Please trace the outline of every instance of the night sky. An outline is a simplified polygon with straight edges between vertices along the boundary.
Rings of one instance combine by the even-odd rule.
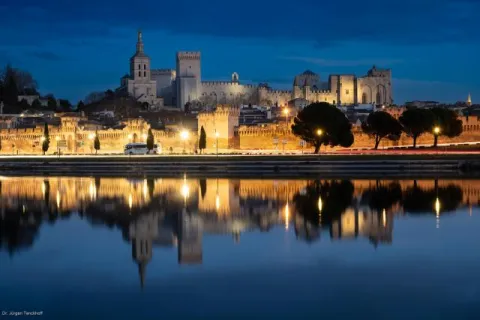
[[[324,81],[330,73],[353,73],[363,76],[371,66],[392,68],[394,103],[401,103],[411,100],[464,101],[470,91],[474,103],[480,99],[480,44],[479,26],[480,0],[375,0],[363,1],[353,0],[333,1],[307,0],[285,1],[280,0],[206,1],[197,0],[157,1],[138,0],[127,2],[92,0],[75,1],[57,0],[1,0],[0,5],[0,64],[8,63],[31,72],[38,81],[40,91],[77,101],[92,91],[101,91],[118,86],[120,77],[129,71],[129,59],[135,51],[136,30],[143,29],[146,53],[152,58],[152,68],[175,68],[175,54],[177,50],[202,51],[202,76],[204,80],[228,80],[234,71],[238,72],[242,82],[268,82],[272,87],[291,88],[294,75],[309,69],[319,74]]]

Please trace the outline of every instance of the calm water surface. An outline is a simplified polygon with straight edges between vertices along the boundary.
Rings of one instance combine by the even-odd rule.
[[[480,180],[311,180],[195,179],[187,177],[176,179],[140,178],[0,177],[0,311],[43,311],[42,319],[311,319],[480,319]]]

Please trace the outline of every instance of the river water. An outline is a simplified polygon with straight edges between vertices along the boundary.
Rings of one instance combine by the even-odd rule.
[[[280,319],[479,319],[480,313],[480,180],[386,180],[364,179],[351,180],[253,179],[201,179],[186,176],[178,178],[36,177],[0,177],[0,308],[2,314],[40,312],[43,319]]]

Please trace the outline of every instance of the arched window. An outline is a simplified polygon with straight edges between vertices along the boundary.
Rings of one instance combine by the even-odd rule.
[[[144,71],[144,77],[146,77],[146,71]]]
[[[146,70],[146,64],[144,64],[144,70]]]
[[[362,104],[367,104],[367,96],[365,92],[362,94]]]
[[[382,103],[381,99],[381,95],[380,92],[377,92],[376,97],[376,102],[377,104],[381,104]]]
[[[141,69],[141,64],[139,64],[138,67],[138,69]]]
[[[139,77],[141,77],[141,71],[139,71],[138,74]]]

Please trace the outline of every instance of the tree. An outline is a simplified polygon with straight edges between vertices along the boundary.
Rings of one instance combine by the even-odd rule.
[[[30,72],[15,68],[14,70],[13,68],[14,73],[15,81],[17,85],[18,92],[24,95],[38,95],[38,93],[37,89],[38,85],[36,81],[30,73]]]
[[[434,118],[433,126],[432,130],[434,135],[434,142],[433,146],[436,147],[437,145],[439,135],[440,136],[446,136],[449,138],[453,138],[459,136],[463,131],[463,122],[458,118],[458,114],[454,111],[450,109],[438,107],[435,107],[430,110],[433,114]],[[436,127],[438,127],[438,132],[434,132]]]
[[[19,105],[21,110],[23,111],[30,108],[30,106],[26,100],[24,99],[21,100]]]
[[[60,111],[70,111],[72,106],[70,102],[67,100],[63,99],[59,99],[59,106]]]
[[[31,107],[33,107],[31,108],[37,110],[42,108],[42,105],[40,101],[38,100],[40,99],[35,99],[32,103]]]
[[[80,100],[77,105],[76,110],[78,111],[82,111],[82,110],[85,106],[82,100]]]
[[[11,106],[15,106],[17,104],[18,100],[18,96],[19,94],[17,84],[16,82],[15,71],[10,65],[7,65],[4,72],[4,77],[3,81],[4,85],[4,89],[3,98],[6,104]]]
[[[294,120],[294,124],[292,126],[292,130],[294,134],[315,147],[315,153],[318,153],[322,144],[333,147],[339,145],[343,147],[348,147],[352,145],[354,141],[354,137],[351,131],[351,124],[342,112],[334,106],[324,102],[310,104],[297,114]]]
[[[413,147],[416,147],[417,138],[423,134],[427,132],[431,132],[434,120],[433,114],[430,109],[411,108],[404,111],[400,117],[400,122],[403,126],[403,130],[410,136],[413,138]]]
[[[103,100],[105,97],[105,92],[92,92],[86,96],[84,100],[85,104],[90,104]]]
[[[99,149],[100,151],[100,142],[97,130],[95,133],[94,144],[94,148],[96,152],[94,153],[97,154],[98,152]]]
[[[362,130],[367,134],[375,138],[375,143],[374,150],[378,149],[379,144],[382,139],[386,137],[387,138],[394,141],[398,140],[400,138],[402,131],[402,127],[398,120],[394,118],[391,114],[383,111],[379,111],[370,113],[366,120],[362,124]]]
[[[45,121],[44,128],[44,134],[42,138],[43,138],[42,147],[43,154],[45,155],[49,148],[50,139],[49,138],[49,132],[48,125]]]
[[[154,138],[151,127],[148,131],[146,142],[147,146],[147,149],[150,151],[154,149]]]
[[[206,138],[206,133],[203,126],[201,128],[199,140],[199,146],[200,152],[201,154],[203,150],[206,149],[206,142],[207,136]]]
[[[56,111],[57,107],[57,102],[54,96],[52,95],[50,95],[47,97],[48,101],[47,106],[49,110]]]

